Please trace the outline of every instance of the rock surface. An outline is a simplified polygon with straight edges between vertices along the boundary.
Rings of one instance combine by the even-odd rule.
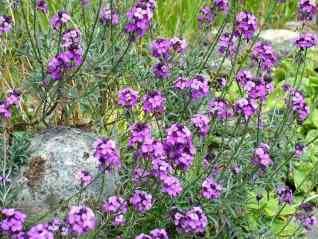
[[[79,191],[79,184],[74,175],[81,170],[88,170],[94,177],[98,172],[98,163],[92,154],[92,146],[97,137],[95,134],[84,132],[78,129],[66,128],[50,129],[35,135],[31,140],[30,151],[31,155],[26,164],[26,166],[22,167],[21,172],[16,181],[21,189],[18,194],[17,207],[29,213],[35,213],[44,212],[52,209]],[[82,201],[89,199],[90,200],[96,198],[100,190],[102,177],[100,177],[92,183],[82,195]],[[104,197],[113,193],[115,189],[115,184],[116,176],[106,175],[104,183]]]
[[[299,33],[295,31],[283,29],[269,29],[261,32],[259,36],[261,40],[268,42],[270,42],[275,50],[277,51],[280,56],[285,56],[289,55],[294,52],[295,52],[296,48],[295,49],[294,43],[296,39],[299,35]]]

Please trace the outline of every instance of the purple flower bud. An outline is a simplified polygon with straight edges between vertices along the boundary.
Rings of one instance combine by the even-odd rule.
[[[105,25],[109,25],[111,24],[115,26],[119,24],[120,22],[120,18],[118,14],[115,11],[108,8],[102,8],[100,14],[100,20],[101,24]]]
[[[0,37],[5,33],[11,31],[12,27],[12,18],[9,16],[0,16]]]
[[[118,103],[119,105],[128,109],[130,109],[136,105],[139,97],[139,93],[136,91],[128,87],[126,87],[118,92]]]
[[[64,11],[60,11],[50,19],[50,23],[54,30],[58,30],[64,25],[71,20],[71,18],[68,12]]]
[[[242,37],[247,40],[251,40],[253,36],[257,29],[257,20],[255,16],[248,12],[240,12],[236,17],[236,22],[235,31],[236,35]]]
[[[221,194],[222,188],[222,186],[214,181],[212,178],[208,177],[202,184],[202,189],[201,193],[203,197],[210,200],[214,200],[219,198]]]

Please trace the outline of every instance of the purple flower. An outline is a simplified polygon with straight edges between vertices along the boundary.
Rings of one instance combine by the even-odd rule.
[[[39,224],[32,227],[31,228],[27,233],[28,239],[54,239],[54,236],[52,232],[48,230],[47,226],[43,224]]]
[[[10,118],[12,115],[12,113],[9,106],[6,103],[6,101],[0,101],[0,116],[6,119]]]
[[[58,30],[64,25],[71,20],[71,18],[68,12],[64,11],[60,11],[50,19],[50,23],[54,30]]]
[[[150,174],[146,169],[138,167],[137,167],[133,170],[132,177],[132,181],[135,185],[139,185],[143,183],[147,182],[148,178],[150,175]]]
[[[139,93],[136,91],[128,87],[126,87],[118,92],[118,103],[119,105],[128,109],[130,109],[136,105],[139,97]]]
[[[152,42],[151,47],[152,52],[152,56],[153,56],[160,59],[165,60],[169,59],[171,56],[171,52],[170,52],[172,45],[172,44],[171,40],[162,38],[160,38]]]
[[[70,227],[71,231],[79,236],[86,234],[90,231],[96,228],[96,220],[95,216],[93,212],[90,208],[83,206],[72,206],[69,211],[67,217],[66,221],[67,223]]]
[[[208,96],[209,92],[209,89],[208,82],[204,77],[200,75],[196,75],[191,81],[189,86],[191,90],[191,95],[192,99],[198,99],[203,97]]]
[[[309,216],[305,218],[304,219],[302,222],[303,225],[305,229],[309,231],[313,229],[313,227],[317,224],[317,220],[315,216],[314,215],[310,215],[312,216]]]
[[[43,12],[45,14],[49,13],[48,12],[48,5],[46,1],[44,0],[37,0],[36,3],[36,9],[39,11]]]
[[[193,146],[191,133],[188,128],[180,124],[174,124],[166,130],[167,135],[165,142],[165,148],[169,159],[174,166],[184,171],[188,170],[192,164],[193,158],[196,152],[195,147]]]
[[[202,189],[201,193],[203,197],[210,200],[214,200],[219,198],[221,194],[222,188],[223,187],[212,179],[213,178],[208,177],[202,184]]]
[[[18,105],[20,101],[20,99],[21,93],[19,91],[15,90],[14,90],[10,92],[9,93],[5,101],[5,104],[9,107],[13,105]]]
[[[236,35],[237,35],[244,38],[244,39],[249,40],[252,38],[257,29],[257,20],[255,16],[248,12],[240,12],[236,17],[236,22],[235,31]]]
[[[108,8],[102,8],[100,14],[100,22],[104,25],[109,25],[111,24],[115,26],[119,24],[120,22],[120,18],[118,14],[115,11]]]
[[[305,146],[303,144],[297,143],[295,146],[295,154],[297,159],[300,159],[303,155]]]
[[[126,214],[128,211],[128,206],[126,201],[122,198],[118,196],[110,196],[107,201],[103,204],[102,209],[104,212],[110,214],[112,217],[113,215],[113,220],[112,224],[115,226],[122,225],[125,223],[124,214]]]
[[[200,9],[200,14],[202,14],[198,16],[199,26],[200,29],[204,28],[202,27],[208,28],[211,24],[215,16],[215,14],[211,8],[212,7],[206,6],[205,6]]]
[[[246,85],[246,89],[248,89],[248,94],[249,98],[256,100],[259,100],[263,102],[267,99],[267,97],[273,90],[273,84],[272,82],[268,82],[265,80],[264,79],[266,78],[254,78],[254,80],[252,83],[251,81]]]
[[[184,53],[188,45],[186,41],[186,40],[176,37],[175,37],[171,39],[170,38],[171,45],[173,49],[175,52],[180,54]]]
[[[79,29],[73,28],[75,29],[69,29],[63,32],[62,37],[62,46],[66,48],[68,48],[72,46],[79,46],[80,41],[81,37],[81,33],[80,33]]]
[[[213,0],[214,6],[216,6],[218,10],[223,12],[226,13],[228,12],[229,8],[229,4],[228,0]]]
[[[297,117],[298,121],[301,123],[309,116],[310,112],[309,108],[305,101],[304,95],[299,91],[292,88],[290,88],[289,91],[291,102],[290,100],[286,100],[286,103],[287,107],[291,107],[293,111]],[[290,103],[291,105],[291,106],[289,105]]]
[[[171,165],[167,162],[163,160],[158,159],[154,159],[153,161],[152,159],[152,170],[151,172],[154,177],[158,177],[161,181],[162,180],[166,177],[173,172],[173,169]]]
[[[236,53],[238,49],[237,48],[237,39],[235,35],[232,35],[228,33],[224,33],[220,38],[219,43],[219,52],[224,55],[229,56],[234,56]]]
[[[178,90],[183,90],[189,88],[191,82],[187,79],[181,76],[179,76],[176,80],[175,84],[175,88]]]
[[[209,128],[209,119],[208,117],[203,115],[197,114],[198,115],[194,115],[191,120],[192,124],[196,127],[200,134],[200,135],[205,136],[208,134]]]
[[[161,229],[160,228],[156,229],[152,229],[154,230],[150,231],[150,235],[152,239],[169,239],[168,235],[165,229]]]
[[[307,32],[301,35],[296,39],[295,43],[298,48],[302,50],[311,48],[316,46],[318,42],[317,36],[315,34]]]
[[[266,170],[267,168],[273,164],[273,162],[269,153],[269,149],[270,149],[269,145],[262,143],[261,143],[259,147],[255,149],[254,155],[252,161],[253,164],[260,167],[262,170]]]
[[[90,2],[90,0],[82,0],[80,1],[81,5],[85,6],[89,4]]]
[[[152,195],[140,190],[135,190],[134,194],[133,195],[130,199],[130,203],[132,204],[135,209],[141,213],[144,213],[152,208],[153,204],[152,199]]]
[[[171,76],[171,72],[170,71],[171,67],[168,63],[160,62],[156,64],[155,63],[153,70],[154,74],[156,78],[161,79],[169,78]]]
[[[317,12],[317,6],[314,1],[315,0],[299,0],[298,11],[298,15],[299,19],[305,21],[309,21],[313,20],[313,19]]]
[[[176,177],[170,176],[163,176],[161,179],[161,181],[163,185],[163,187],[161,191],[166,193],[170,196],[174,198],[178,196],[183,191],[182,186],[180,182]]]
[[[13,239],[15,235],[17,235],[23,231],[24,224],[26,219],[26,215],[23,213],[13,208],[5,208],[1,210],[1,214],[3,215],[3,218],[0,225],[2,231],[7,234],[13,237]]]
[[[135,239],[152,239],[152,237],[146,234],[143,233],[135,237]]]
[[[254,49],[253,49],[251,57],[254,62],[258,65],[259,65],[262,70],[269,72],[271,72],[271,69],[277,64],[278,58],[277,60],[277,55],[276,53],[270,44],[263,42],[257,42],[255,45]]]
[[[254,79],[253,75],[252,74],[249,70],[240,70],[237,75],[236,78],[236,80],[238,83],[244,90],[248,91],[252,90],[250,89],[255,86]]]
[[[165,106],[166,100],[159,91],[152,91],[143,97],[143,108],[145,113],[162,114],[165,110]]]
[[[293,200],[293,195],[292,191],[289,187],[285,186],[284,186],[277,188],[277,194],[279,198],[279,202],[282,203],[292,204]]]
[[[129,130],[130,130],[130,136],[128,140],[128,146],[131,147],[135,145],[139,145],[143,144],[146,140],[147,138],[151,138],[151,130],[149,126],[145,123],[136,123],[132,125]]]
[[[150,25],[152,21],[153,16],[153,12],[155,8],[156,2],[155,0],[139,0],[132,8],[127,14],[127,17],[129,21],[129,23],[127,23],[125,27],[125,31],[130,34],[133,40],[138,38],[143,37],[150,27]]]
[[[86,186],[90,184],[92,182],[93,178],[91,174],[88,171],[82,170],[78,172],[75,176],[76,179],[80,182],[81,186]]]
[[[47,230],[54,233],[55,232],[59,231],[60,228],[62,224],[60,220],[61,219],[55,218],[52,219],[52,220],[47,223],[46,224]]]
[[[12,28],[12,18],[9,16],[0,16],[0,38],[3,34],[4,33],[9,32]]]
[[[256,114],[257,110],[257,104],[255,100],[246,98],[242,98],[238,100],[237,101],[234,108],[236,113],[241,115],[245,117],[246,118],[248,118]]]
[[[179,232],[189,234],[195,234],[204,233],[208,222],[207,218],[203,211],[200,207],[193,207],[193,208],[186,212],[185,214],[183,213],[178,212],[173,215],[173,220],[176,227]]]
[[[118,170],[122,167],[121,166],[120,154],[115,142],[113,140],[105,138],[101,138],[96,141],[94,145],[95,146],[95,150],[94,155],[97,160],[99,160],[100,164],[100,168],[103,172],[105,170],[110,172],[114,170]]]
[[[219,120],[223,120],[232,117],[234,113],[233,110],[232,106],[224,99],[219,98],[215,98],[208,103],[208,107],[209,115],[210,117],[214,117],[218,119]]]

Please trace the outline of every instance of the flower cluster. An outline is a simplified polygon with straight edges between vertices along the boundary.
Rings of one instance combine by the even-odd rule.
[[[220,197],[222,188],[223,187],[212,179],[213,178],[208,177],[202,184],[202,189],[201,193],[203,197],[210,200],[214,200]]]
[[[151,134],[151,130],[149,126],[145,123],[136,123],[132,125],[129,130],[130,130],[130,136],[128,140],[128,146],[131,147],[135,145],[138,146],[143,144],[147,141],[152,138]]]
[[[273,164],[273,162],[269,153],[269,149],[270,149],[269,145],[262,143],[261,143],[259,147],[256,148],[252,161],[253,164],[260,167],[262,170],[266,170],[267,168]]]
[[[318,42],[317,36],[315,34],[311,33],[308,32],[301,35],[297,38],[295,43],[298,48],[302,50],[311,48],[316,46]]]
[[[46,239],[54,239],[54,234],[50,231],[48,230],[47,225],[43,224],[38,224],[30,228],[27,234],[28,238],[29,239],[37,239],[41,238]]]
[[[0,16],[0,37],[5,33],[10,31],[12,27],[12,18],[9,16]]]
[[[15,104],[16,107],[19,103],[20,101],[20,97],[21,93],[16,90],[14,90],[10,92],[5,100],[0,101],[0,116],[7,119],[11,117],[12,115],[12,108]]]
[[[206,216],[203,211],[200,207],[194,207],[185,213],[178,212],[173,215],[173,220],[175,225],[180,233],[192,234],[196,234],[203,233],[208,223],[207,217]]]
[[[106,171],[105,170],[110,172],[114,170],[117,170],[121,168],[121,163],[119,150],[117,148],[115,141],[111,140],[112,139],[100,138],[102,139],[98,139],[95,143],[95,150],[94,155],[97,160],[99,160],[100,166],[99,166],[102,171]]]
[[[163,185],[163,187],[161,191],[166,193],[170,196],[174,198],[178,196],[182,191],[183,190],[182,186],[180,182],[176,177],[163,175],[162,177],[161,175],[161,181]]]
[[[101,24],[105,25],[109,25],[111,24],[115,26],[119,24],[120,22],[120,18],[118,14],[113,10],[108,8],[102,8],[100,14],[100,20]]]
[[[158,115],[162,114],[165,110],[165,106],[166,100],[164,96],[158,91],[151,91],[143,97],[143,109],[145,113],[151,113],[155,115]]]
[[[50,19],[50,23],[54,30],[58,31],[58,30],[68,22],[72,19],[71,18],[68,12],[64,11],[59,11]]]
[[[209,102],[208,105],[208,110],[210,117],[213,117],[219,120],[224,120],[233,116],[234,112],[233,113],[233,108],[225,99],[219,98],[215,98]]]
[[[247,98],[242,98],[237,100],[234,107],[237,114],[241,115],[245,118],[247,119],[256,114],[257,110],[257,104],[255,100]]]
[[[293,200],[293,195],[292,191],[289,187],[285,186],[284,186],[277,188],[277,194],[279,198],[279,202],[282,203],[292,204]]]
[[[270,44],[263,42],[257,42],[252,52],[252,57],[251,55],[252,60],[256,62],[256,63],[261,69],[265,71],[270,72],[273,67],[277,62],[277,55]]]
[[[139,235],[134,239],[169,239],[168,235],[165,229],[158,228],[156,229],[155,229],[151,231],[150,231],[149,235],[143,233]]]
[[[135,190],[135,191],[133,195],[130,199],[129,201],[138,212],[143,213],[144,213],[152,208],[153,204],[152,197],[152,195],[140,190]]]
[[[191,96],[193,100],[198,99],[203,97],[208,96],[209,92],[209,88],[207,79],[206,79],[201,75],[196,75],[189,83],[189,87],[191,92]]]
[[[229,8],[229,1],[227,0],[213,0],[214,5],[218,10],[223,12],[226,13],[228,12]]]
[[[94,229],[95,229],[96,225],[96,220],[95,216],[93,212],[90,208],[83,206],[72,206],[69,211],[66,220],[69,226],[70,226],[71,232],[79,236],[85,234]]]
[[[81,33],[80,33],[79,29],[73,28],[74,29],[69,29],[63,32],[62,37],[62,47],[68,48],[72,47],[76,47],[79,46],[81,37]]]
[[[196,151],[194,146],[192,142],[192,137],[191,133],[188,128],[180,124],[174,124],[166,130],[167,134],[165,142],[166,151],[169,159],[174,166],[184,171],[188,170],[192,164],[193,158]]]
[[[113,197],[109,197],[107,201],[102,205],[102,210],[106,213],[112,216],[113,218],[112,224],[115,226],[122,225],[125,223],[125,219],[124,216],[128,211],[128,207],[127,203],[122,197],[116,196],[111,196]]]
[[[219,44],[219,52],[224,55],[228,56],[232,56],[232,57],[237,53],[238,49],[237,38],[234,34],[225,33],[220,37]]]
[[[243,38],[247,40],[251,40],[253,36],[257,29],[257,20],[255,16],[248,12],[240,12],[236,17],[235,31],[236,35]]]
[[[142,37],[143,37],[150,27],[151,22],[153,17],[153,12],[155,8],[156,2],[155,0],[139,0],[132,8],[127,14],[127,19],[128,17],[129,22],[125,27],[125,31],[131,35],[132,39],[136,39]]]
[[[17,236],[22,233],[23,233],[24,223],[25,223],[26,215],[23,213],[15,209],[11,208],[5,208],[1,210],[1,214],[2,214],[4,218],[0,224],[1,230],[2,231],[13,238]]]
[[[215,14],[211,8],[210,6],[205,6],[200,9],[200,14],[202,14],[198,16],[199,26],[200,29],[204,28],[202,27],[208,28],[211,24],[215,16]]]
[[[299,19],[305,21],[309,21],[313,20],[313,19],[317,12],[317,6],[314,0],[300,0],[299,2],[298,11]]]
[[[305,229],[309,231],[312,230],[317,223],[317,219],[314,214],[314,206],[310,204],[306,203],[302,203],[300,206],[300,210],[296,215],[297,220],[302,224]]]
[[[200,135],[205,136],[208,134],[209,128],[209,123],[210,121],[208,117],[203,115],[197,114],[192,117],[191,121],[195,128],[199,131]]]
[[[75,176],[75,178],[79,181],[81,186],[86,186],[90,184],[92,182],[93,178],[91,174],[87,171],[83,170],[80,170]]]
[[[48,12],[48,3],[44,0],[37,0],[36,3],[36,9],[39,11],[43,12],[45,14],[49,13]]]
[[[129,109],[133,108],[137,103],[139,97],[139,93],[136,91],[128,87],[126,87],[118,92],[118,104],[123,107]]]
[[[305,101],[305,99],[303,93],[298,90],[294,89],[291,87],[288,89],[289,93],[289,99],[286,100],[286,103],[287,107],[291,107],[293,111],[297,117],[298,120],[301,124],[309,115],[310,111],[308,106]]]

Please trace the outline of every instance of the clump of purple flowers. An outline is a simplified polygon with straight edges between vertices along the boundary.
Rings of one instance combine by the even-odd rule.
[[[256,114],[257,110],[257,104],[255,100],[247,98],[242,98],[237,100],[234,107],[237,114],[241,115],[245,118],[247,119]]]
[[[113,218],[112,224],[115,226],[122,225],[125,223],[124,215],[128,212],[128,207],[127,203],[122,197],[116,196],[111,196],[113,197],[109,197],[105,203],[103,204],[102,209],[105,213],[110,214]]]
[[[193,158],[196,152],[195,148],[192,142],[192,136],[190,130],[186,127],[180,124],[174,124],[166,130],[166,134],[167,134],[165,142],[165,148],[169,159],[174,166],[184,171],[188,170],[192,164]]]
[[[3,216],[4,217],[0,224],[1,230],[2,231],[13,238],[23,232],[24,224],[26,219],[26,215],[23,213],[13,208],[5,208],[1,210],[1,213]]]
[[[150,230],[150,235],[145,234],[143,233],[139,235],[134,239],[169,239],[168,235],[165,229],[162,229],[158,228],[156,229],[155,229],[151,231]]]
[[[248,91],[252,90],[250,89],[255,86],[254,79],[253,75],[252,74],[249,70],[241,70],[237,73],[236,78],[236,80],[238,83],[244,90]]]
[[[123,107],[129,109],[130,109],[136,105],[139,97],[139,93],[136,91],[128,87],[126,87],[118,92],[118,104]]]
[[[170,68],[171,70],[171,67],[169,63],[162,62],[158,62],[160,63],[155,64],[153,70],[154,74],[156,77],[156,78],[160,79],[164,79],[170,77],[171,73]]]
[[[298,7],[298,11],[299,19],[305,21],[309,21],[313,20],[313,19],[317,12],[317,6],[313,0],[300,0],[299,3]]]
[[[86,234],[90,231],[96,228],[96,220],[95,216],[93,212],[90,208],[83,206],[72,206],[69,211],[66,220],[67,224],[70,226],[71,232],[79,236]]]
[[[289,187],[285,186],[284,186],[277,188],[277,194],[279,198],[279,202],[282,203],[292,204],[293,200],[293,195],[292,191]]]
[[[156,115],[158,115],[162,114],[165,110],[165,106],[166,100],[164,96],[158,91],[151,91],[143,97],[143,108],[145,113],[152,113]]]
[[[201,193],[203,197],[210,200],[214,200],[220,197],[222,189],[222,186],[216,182],[210,177],[208,177],[202,184],[202,189]]]
[[[161,179],[161,181],[163,185],[163,187],[161,191],[166,193],[170,196],[174,198],[178,196],[182,191],[182,186],[180,182],[176,177],[170,176],[162,176]]]
[[[41,238],[46,239],[54,239],[54,234],[50,231],[48,230],[47,225],[43,224],[39,224],[32,227],[31,228],[27,233],[28,239],[37,239]]]
[[[305,101],[305,99],[303,93],[298,90],[294,89],[290,87],[288,90],[290,95],[290,99],[286,100],[287,107],[291,107],[293,111],[297,117],[298,120],[301,124],[309,115],[310,111],[308,106]]]
[[[150,27],[150,25],[152,21],[153,16],[153,12],[155,8],[156,2],[155,0],[139,0],[132,8],[127,14],[127,19],[128,17],[129,22],[125,27],[125,31],[131,35],[132,39],[136,39],[142,37],[143,37]]]
[[[227,13],[229,9],[229,4],[228,0],[213,0],[214,6],[220,11],[221,11],[225,13]]]
[[[309,231],[312,230],[317,223],[317,219],[314,215],[314,206],[310,204],[306,203],[302,203],[300,206],[300,210],[296,215],[297,220],[302,224],[305,229]]]
[[[81,186],[86,186],[90,184],[92,182],[93,178],[91,174],[87,171],[83,170],[80,170],[75,176],[75,178],[79,181]]]
[[[109,25],[111,24],[115,26],[119,24],[120,22],[120,18],[118,14],[113,10],[108,8],[102,8],[100,14],[100,20],[101,24],[105,25]]]
[[[257,29],[257,20],[255,16],[248,12],[240,12],[236,17],[235,31],[236,35],[243,38],[247,40],[251,40],[253,36]]]
[[[68,22],[72,19],[71,18],[68,12],[64,11],[59,11],[50,19],[50,23],[54,30],[58,30]]]
[[[44,0],[37,0],[36,3],[36,9],[39,11],[43,12],[45,14],[49,13],[48,12],[48,5],[46,1]]]
[[[223,120],[232,117],[234,113],[233,110],[232,106],[224,99],[220,98],[215,98],[208,103],[208,109],[209,115],[210,117],[214,117],[219,120]]]
[[[95,145],[95,150],[94,155],[96,159],[100,161],[100,166],[99,166],[102,171],[106,171],[105,170],[110,172],[114,170],[118,170],[122,167],[121,166],[120,154],[115,142],[113,140],[105,138],[101,138],[96,141],[94,145]]]
[[[9,16],[0,16],[0,38],[3,34],[4,33],[9,32],[12,28],[12,18]]]
[[[202,14],[198,16],[199,26],[200,29],[204,28],[202,27],[208,28],[211,24],[215,16],[215,14],[211,8],[210,6],[205,6],[200,9],[200,14]]]
[[[81,38],[81,34],[79,30],[80,29],[72,28],[74,29],[69,29],[63,32],[62,37],[62,46],[66,48],[75,47],[75,46],[79,46]]]
[[[277,62],[278,61],[276,52],[274,50],[270,44],[263,42],[257,42],[252,52],[252,56],[251,57],[254,62],[263,70],[269,72],[270,72]]]
[[[5,100],[0,101],[0,116],[6,119],[10,118],[12,115],[12,107],[18,105],[20,101],[20,97],[21,93],[19,91],[15,90],[14,90],[10,92]]]
[[[195,128],[199,131],[200,135],[205,136],[208,134],[209,128],[209,123],[210,121],[208,117],[204,115],[197,114],[192,117],[191,121]]]
[[[308,32],[301,35],[296,39],[295,43],[298,48],[302,50],[311,48],[316,46],[318,42],[317,36],[315,34]]]
[[[267,168],[273,164],[273,162],[269,153],[269,149],[270,149],[269,145],[265,144],[266,143],[261,143],[256,149],[253,157],[252,162],[254,165],[259,166],[262,170],[266,170]]]
[[[128,140],[128,146],[131,147],[135,145],[137,145],[138,146],[144,144],[147,139],[152,138],[151,134],[151,130],[149,126],[145,123],[136,123],[132,125],[129,130],[130,130],[130,136]]]
[[[237,46],[237,37],[228,33],[224,33],[220,38],[219,43],[219,52],[224,55],[229,56],[234,56],[237,52],[238,51]]]
[[[175,225],[180,233],[193,234],[197,234],[204,233],[208,222],[207,218],[203,211],[200,207],[194,207],[185,213],[178,212],[173,215],[173,220]]]
[[[203,97],[208,96],[209,92],[209,87],[207,79],[206,79],[201,75],[196,75],[189,83],[189,87],[191,92],[191,96],[193,100],[198,99]]]
[[[129,201],[138,212],[143,213],[144,213],[152,208],[153,204],[152,199],[152,195],[140,190],[135,190],[134,194],[133,195],[130,199]]]

